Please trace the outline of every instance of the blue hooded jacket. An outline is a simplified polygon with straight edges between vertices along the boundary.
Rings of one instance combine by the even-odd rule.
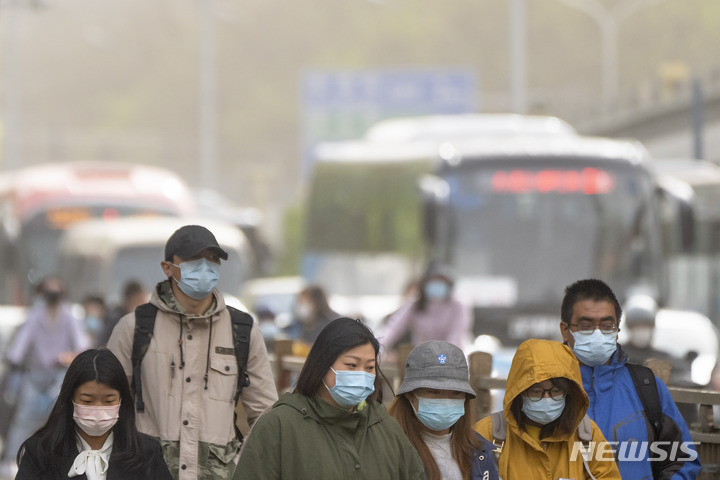
[[[669,480],[695,480],[700,473],[701,465],[694,445],[686,442],[692,442],[688,428],[664,383],[656,377],[662,412],[662,428],[659,439],[654,439],[654,432],[644,413],[643,407],[629,371],[626,367],[627,360],[619,345],[608,364],[592,367],[581,365],[580,369],[584,388],[588,395],[590,403],[588,414],[600,428],[608,442],[618,442],[613,444],[614,453],[622,478],[629,480],[658,479]],[[654,440],[664,441],[667,455],[656,451],[658,447],[651,447],[648,443],[632,444],[636,442],[650,442]],[[643,461],[633,461],[628,459],[641,457]],[[669,447],[667,442],[679,442]],[[658,458],[659,460],[647,461],[648,458]],[[664,455],[668,458],[660,460]]]

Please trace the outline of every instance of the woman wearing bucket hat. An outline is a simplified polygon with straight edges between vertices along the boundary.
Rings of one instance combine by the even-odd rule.
[[[470,400],[476,396],[469,383],[469,371],[466,359],[461,349],[450,343],[442,341],[428,341],[418,345],[412,350],[407,359],[405,376],[397,395],[390,407],[389,412],[400,424],[422,459],[428,480],[489,480],[498,479],[498,473],[492,452],[494,445],[472,430],[474,422]]]
[[[508,376],[502,412],[497,412],[479,421],[474,427],[479,433],[493,439],[500,451],[498,465],[501,477],[506,480],[582,479],[607,479],[617,480],[621,478],[612,453],[612,445],[608,444],[597,426],[586,414],[589,402],[583,386],[578,362],[570,348],[556,341],[532,339],[522,343],[515,353]]]
[[[379,343],[370,330],[358,320],[340,318],[329,323],[321,332],[313,344],[298,378],[295,390],[282,396],[276,404],[257,421],[244,445],[234,479],[273,480],[357,479],[362,480],[392,479],[397,480],[424,480],[425,476],[421,460],[395,420],[390,417],[381,403],[381,392],[376,374]]]

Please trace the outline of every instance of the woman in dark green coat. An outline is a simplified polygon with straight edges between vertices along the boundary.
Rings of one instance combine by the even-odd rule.
[[[388,479],[401,480],[425,480],[425,475],[422,461],[396,421],[388,415],[381,403],[381,396],[376,375],[379,343],[370,330],[358,320],[341,318],[332,322],[322,330],[308,355],[294,391],[285,395],[266,413],[258,420],[244,445],[234,479],[273,480],[349,479],[368,480]]]

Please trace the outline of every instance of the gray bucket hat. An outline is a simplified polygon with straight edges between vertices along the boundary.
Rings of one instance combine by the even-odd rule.
[[[398,395],[412,391],[419,388],[426,388],[466,392],[474,399],[476,395],[469,382],[469,371],[467,362],[464,354],[460,348],[450,343],[442,341],[427,341],[416,346],[410,353],[406,362],[406,370],[404,379],[397,393]]]

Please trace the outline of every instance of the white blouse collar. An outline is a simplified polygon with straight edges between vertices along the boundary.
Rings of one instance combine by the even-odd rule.
[[[78,434],[76,437],[76,444],[80,452],[76,457],[68,474],[70,478],[85,474],[88,480],[106,480],[109,463],[109,458],[112,451],[113,441],[113,433],[111,432],[101,449],[97,450],[93,450],[85,440]]]

